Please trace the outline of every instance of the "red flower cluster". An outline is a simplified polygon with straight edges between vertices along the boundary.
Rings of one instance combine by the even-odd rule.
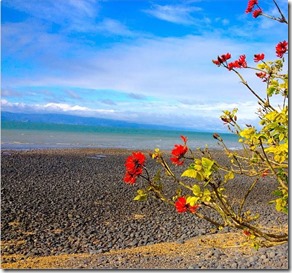
[[[228,69],[231,70],[235,68],[246,68],[247,66],[246,60],[246,56],[245,55],[241,55],[238,60],[235,61],[228,64]]]
[[[288,42],[287,42],[284,40],[283,42],[279,42],[276,47],[276,53],[278,57],[282,58],[285,52],[286,53],[288,50]]]
[[[187,138],[183,136],[181,136],[182,139],[184,143],[184,145],[181,145],[177,144],[173,147],[176,147],[171,151],[172,157],[169,159],[171,160],[173,164],[177,165],[181,165],[185,162],[182,160],[181,160],[187,152],[188,151],[188,147],[186,146]]]
[[[249,0],[247,8],[245,12],[248,13],[252,12],[254,8],[255,5],[258,5],[258,0]]]
[[[263,13],[262,12],[262,11],[260,7],[258,5],[258,1],[259,0],[249,0],[247,8],[245,12],[248,13],[249,13],[253,11],[253,13],[253,17],[256,18]],[[258,6],[258,8],[259,9],[254,10],[254,12],[253,9],[255,8],[253,7]]]
[[[256,18],[260,15],[262,14],[262,10],[260,9],[256,9],[258,10],[254,10],[253,15],[254,18]]]
[[[224,63],[225,63],[224,66],[231,70],[235,68],[246,68],[247,66],[246,60],[246,56],[245,55],[241,55],[237,61],[231,62],[227,64],[227,59],[228,61],[231,57],[231,54],[229,53],[227,53],[220,56],[220,57],[218,56],[217,60],[212,60],[213,63],[219,66]],[[258,55],[260,55],[259,53]]]
[[[263,81],[264,82],[266,82],[268,79],[268,77],[266,73],[264,72],[258,72],[256,73],[255,73],[257,77],[261,78]]]
[[[254,62],[258,62],[263,60],[265,56],[262,52],[261,54],[255,54],[254,57]]]
[[[227,61],[227,60],[231,58],[231,54],[229,53],[227,53],[222,55],[219,57],[218,55],[217,60],[212,60],[213,63],[219,66],[223,63]]]
[[[192,213],[196,213],[196,212],[199,207],[199,205],[190,206],[190,205],[186,203],[186,198],[184,196],[180,196],[182,197],[179,197],[175,203],[175,206],[178,213],[182,213],[188,211],[188,210]]]
[[[139,176],[141,175],[143,171],[143,167],[145,163],[146,158],[144,154],[140,152],[133,152],[132,155],[127,158],[126,161],[125,165],[126,169],[126,173],[124,177],[124,182],[130,184],[134,184]]]

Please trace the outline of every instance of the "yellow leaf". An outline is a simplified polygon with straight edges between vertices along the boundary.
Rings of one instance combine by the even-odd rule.
[[[140,189],[141,190],[137,190],[137,196],[132,200],[137,201],[143,201],[147,199],[147,195],[144,191]]]
[[[197,171],[203,170],[201,169],[203,168],[202,165],[198,165],[198,164],[194,166]]]
[[[186,203],[190,205],[190,206],[194,206],[197,202],[199,199],[199,197],[188,197],[186,201]]]
[[[193,185],[192,189],[193,193],[195,196],[199,196],[201,192],[200,187],[201,186],[194,184],[196,185]]]
[[[204,192],[202,200],[203,201],[209,202],[211,199],[211,194],[209,190],[210,189],[204,189]]]
[[[225,173],[224,180],[226,182],[229,180],[234,179],[234,173],[230,171],[230,173],[229,171],[226,175]]]
[[[181,176],[189,177],[192,178],[196,178],[197,174],[197,171],[193,169],[187,169],[187,170],[183,172]]]
[[[205,169],[210,170],[212,167],[214,163],[214,161],[204,157],[202,159],[202,164],[204,168]]]

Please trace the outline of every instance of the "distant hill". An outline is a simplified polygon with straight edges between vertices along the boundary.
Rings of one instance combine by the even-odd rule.
[[[58,124],[78,125],[91,126],[107,127],[118,128],[128,128],[149,129],[153,129],[176,130],[180,128],[176,128],[165,126],[147,124],[143,124],[128,122],[119,120],[103,119],[104,118],[85,117],[62,114],[39,114],[19,113],[5,112],[1,112],[1,122],[8,122],[10,121],[27,123],[28,122],[35,123]]]

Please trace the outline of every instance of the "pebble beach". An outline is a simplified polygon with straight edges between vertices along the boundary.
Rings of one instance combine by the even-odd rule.
[[[133,201],[139,185],[126,185],[123,181],[125,159],[132,151],[119,149],[51,149],[53,150],[2,151],[1,156],[1,267],[13,269],[25,268],[40,269],[288,269],[288,243],[256,250],[250,247],[244,246],[245,236],[236,230],[226,229],[219,231],[206,221],[199,219],[188,213],[180,214],[175,212],[175,208],[154,198],[150,198],[144,202]],[[288,228],[288,216],[277,213],[272,205],[267,205],[268,201],[272,200],[271,189],[275,189],[275,182],[266,177],[257,184],[249,198],[248,207],[252,210],[261,214],[261,225],[268,226],[276,222],[279,228]],[[235,203],[249,184],[244,178],[237,178],[227,186]],[[215,151],[215,157],[224,161],[224,157],[220,151]],[[150,169],[155,170],[154,162],[149,162]]]

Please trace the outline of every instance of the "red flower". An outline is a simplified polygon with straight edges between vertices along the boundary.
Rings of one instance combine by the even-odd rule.
[[[217,60],[212,60],[213,63],[219,66],[222,65],[220,64],[222,63]]]
[[[223,62],[224,62],[231,58],[231,54],[230,53],[226,53],[226,54],[221,55],[221,58]]]
[[[173,149],[171,153],[172,153],[172,156],[170,160],[171,160],[173,164],[177,165],[181,165],[185,162],[184,161],[180,159],[183,158],[186,153],[188,150],[187,146],[180,145],[176,144],[174,149]]]
[[[141,175],[143,171],[143,167],[145,163],[145,160],[146,158],[144,154],[140,152],[133,152],[132,155],[127,158],[125,164],[126,169],[126,173],[124,177],[124,180],[126,183],[133,184],[135,183],[137,178]]]
[[[190,206],[189,204],[189,211],[192,213],[196,213],[198,208],[201,206],[197,204],[198,205]]]
[[[238,67],[237,61],[235,61],[228,64],[228,69],[231,70],[237,67]]]
[[[262,14],[262,10],[260,9],[258,9],[253,12],[253,17],[256,18],[260,15]]]
[[[276,53],[278,57],[282,58],[284,53],[286,53],[288,50],[288,42],[284,41],[283,42],[279,42],[276,47]]]
[[[127,158],[126,161],[125,165],[127,170],[130,171],[136,170],[137,169],[143,167],[145,163],[145,159],[146,159],[144,154],[140,152],[133,152],[132,155]]]
[[[128,172],[127,171],[124,177],[124,182],[130,184],[134,184],[136,181],[138,176],[136,174],[132,174]]]
[[[186,198],[184,196],[180,196],[182,197],[179,197],[175,203],[175,206],[178,213],[182,213],[188,211],[188,210],[192,213],[196,213],[196,212],[199,207],[199,205],[190,206],[190,205],[186,203]]]
[[[246,56],[245,55],[241,55],[238,60],[239,69],[240,68],[246,68],[247,66],[246,60]]]
[[[186,144],[188,139],[187,138],[187,137],[180,135],[182,136],[180,136],[186,146]]]
[[[182,213],[187,211],[188,207],[188,205],[186,203],[186,198],[182,196],[183,197],[179,197],[175,203],[175,206],[178,213]]]
[[[268,77],[266,73],[264,72],[259,72],[255,73],[257,77],[261,78],[262,80],[263,78],[263,82],[266,82],[268,79]]]
[[[258,62],[263,60],[265,56],[262,52],[261,54],[255,54],[254,57],[254,62]]]
[[[228,64],[228,69],[231,70],[234,68],[246,68],[247,66],[246,60],[246,56],[245,55],[241,55],[238,60],[235,61]]]
[[[258,0],[249,0],[247,8],[245,12],[248,13],[252,12],[253,9],[255,5],[258,5]]]
[[[218,55],[217,60],[212,60],[213,63],[219,66],[224,62],[225,62],[229,59],[231,58],[231,54],[229,53],[227,53],[222,55],[219,57]]]

